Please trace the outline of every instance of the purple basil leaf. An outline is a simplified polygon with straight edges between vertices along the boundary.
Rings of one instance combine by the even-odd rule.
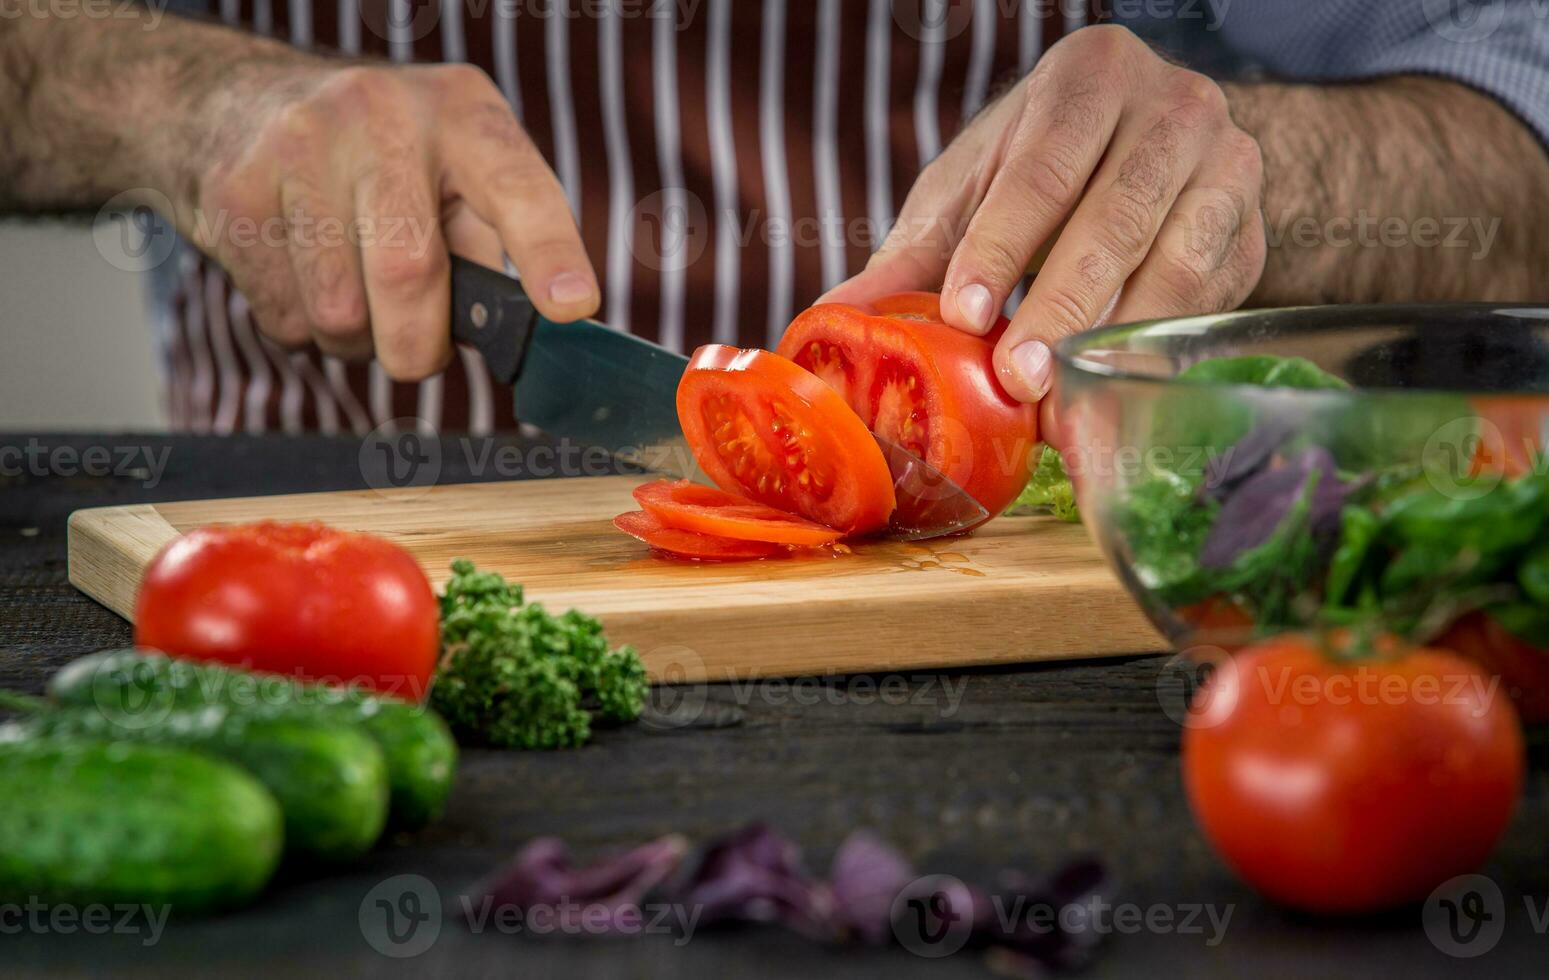
[[[574,867],[566,844],[554,837],[534,838],[507,866],[472,891],[484,901],[467,907],[471,916],[509,905],[526,910],[545,905],[556,911],[561,931],[598,932],[601,908],[601,932],[637,931],[641,917],[640,902],[650,894],[696,909],[699,923],[777,922],[817,940],[855,939],[878,946],[890,941],[895,907],[918,915],[923,907],[939,919],[967,923],[973,945],[989,948],[994,964],[1009,975],[1031,977],[1085,966],[1100,936],[1096,928],[1071,927],[1059,910],[1109,893],[1110,887],[1103,866],[1092,858],[1068,862],[1044,879],[1011,870],[997,873],[992,890],[946,875],[920,875],[898,851],[869,831],[852,832],[835,853],[827,883],[812,880],[804,868],[799,845],[757,822],[709,844],[692,867],[683,861],[688,847],[681,835],[666,836],[582,868]],[[675,885],[662,884],[677,871],[681,872]],[[1028,912],[1045,910],[1035,921]]]
[[[1200,563],[1205,568],[1219,569],[1229,567],[1240,554],[1267,542],[1304,494],[1309,475],[1318,470],[1320,477],[1309,505],[1309,526],[1312,533],[1329,533],[1331,518],[1333,529],[1337,529],[1338,515],[1349,490],[1338,482],[1332,455],[1323,447],[1310,447],[1275,468],[1261,472],[1245,480],[1226,498],[1201,550]]]
[[[1265,542],[1280,525],[1304,490],[1306,474],[1288,466],[1264,472],[1243,483],[1223,504],[1201,550],[1200,563],[1205,568],[1217,569],[1229,567],[1240,554]]]
[[[700,910],[700,921],[705,924],[721,922],[778,922],[814,938],[831,939],[837,934],[833,897],[826,885],[813,881],[802,866],[799,846],[762,823],[755,822],[708,846],[697,868],[676,891],[679,902]]]
[[[1245,480],[1262,470],[1270,461],[1274,455],[1298,429],[1299,420],[1287,415],[1276,415],[1268,418],[1240,440],[1217,455],[1207,464],[1201,492],[1218,500],[1223,499]]]
[[[1111,904],[1113,886],[1102,863],[1091,857],[1069,861],[1046,878],[1036,879],[1011,870],[998,875],[994,892],[989,898],[997,913],[985,926],[981,939],[1015,953],[1006,962],[1027,966],[1029,960],[1049,969],[1063,971],[1077,969],[1089,961],[1102,935],[1094,923],[1086,923],[1070,930],[1071,920],[1061,912],[1068,906],[1089,907],[1092,899],[1100,897]]]
[[[917,877],[913,867],[898,851],[869,831],[859,830],[849,835],[835,853],[830,872],[830,886],[834,901],[834,915],[839,924],[866,943],[877,945],[888,943],[892,939],[891,917],[894,901],[909,883]]]
[[[993,934],[997,929],[997,911],[990,894],[980,887],[953,876],[942,874],[927,874],[910,880],[897,895],[889,925],[901,937],[918,931],[924,938],[938,929],[942,923],[949,923],[948,928],[955,928],[957,922],[967,922],[971,938]]]
[[[689,848],[686,840],[680,835],[668,835],[582,868],[573,867],[567,846],[557,838],[543,836],[528,843],[510,864],[474,888],[471,894],[482,897],[495,907],[513,906],[525,911],[538,906],[550,907],[563,917],[575,916],[575,923],[561,922],[562,927],[597,921],[597,908],[605,909],[605,930],[610,931],[622,921],[639,921],[639,903],[680,865]]]

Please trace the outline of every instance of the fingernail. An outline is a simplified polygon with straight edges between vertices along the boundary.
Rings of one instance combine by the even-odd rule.
[[[1042,341],[1029,341],[1016,346],[1011,352],[1011,361],[1027,396],[1027,401],[1041,400],[1050,388],[1052,362],[1050,348]]]
[[[576,274],[567,272],[559,274],[551,280],[548,292],[549,297],[554,303],[569,304],[579,303],[592,297],[595,289],[588,280]]]
[[[980,283],[972,283],[958,290],[956,297],[956,304],[966,326],[974,332],[980,334],[987,332],[993,320],[993,299],[988,289]]]

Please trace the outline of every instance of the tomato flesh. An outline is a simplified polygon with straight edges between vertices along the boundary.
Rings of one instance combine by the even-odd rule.
[[[929,415],[920,374],[898,357],[884,356],[879,358],[874,370],[874,378],[869,394],[869,412],[865,417],[870,418],[872,431],[907,449],[915,455],[924,458],[930,450],[930,432]]]
[[[136,602],[135,645],[193,659],[210,660],[309,679],[358,684],[383,692],[419,700],[426,694],[439,651],[439,608],[429,582],[413,557],[395,544],[374,536],[341,531],[318,524],[264,523],[200,527],[171,543],[151,561],[142,578]]]
[[[654,549],[678,558],[699,561],[727,561],[769,558],[789,553],[785,547],[774,543],[720,537],[668,526],[646,511],[631,511],[615,517],[613,523],[616,528],[642,541]]]
[[[842,536],[840,532],[726,491],[685,481],[654,481],[635,488],[633,495],[642,508],[667,526],[722,537],[799,546],[817,546],[834,542]]]
[[[840,348],[834,345],[815,341],[801,351],[795,359],[798,364],[817,376],[843,395],[851,391],[855,377],[855,366]]]
[[[1351,659],[1338,649],[1343,639],[1284,636],[1267,640],[1222,663],[1198,693],[1183,726],[1183,779],[1196,820],[1217,851],[1250,885],[1277,901],[1310,911],[1364,913],[1422,900],[1448,878],[1478,869],[1506,827],[1523,787],[1524,743],[1515,711],[1482,668],[1448,650],[1403,648],[1393,638],[1380,638],[1363,658]]]
[[[815,305],[795,318],[777,349],[837,391],[868,428],[922,458],[981,503],[992,517],[1012,502],[1026,484],[1031,449],[1037,440],[1037,407],[1019,403],[1007,395],[996,380],[993,363],[994,342],[1006,328],[1003,319],[987,337],[975,337],[940,321],[939,296],[927,293],[908,293],[880,298],[868,307],[834,304]]]
[[[689,446],[709,478],[721,489],[847,534],[867,533],[884,527],[895,506],[891,477],[882,453],[858,416],[833,389],[791,361],[771,352],[709,345],[694,353],[677,394],[679,419]]]

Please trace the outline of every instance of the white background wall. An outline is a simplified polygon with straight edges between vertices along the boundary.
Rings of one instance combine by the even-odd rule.
[[[0,220],[0,431],[54,430],[141,431],[164,428],[158,361],[146,304],[144,275],[114,269],[97,251],[88,222]]]

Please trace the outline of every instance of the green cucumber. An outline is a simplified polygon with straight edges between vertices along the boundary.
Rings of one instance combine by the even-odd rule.
[[[355,858],[372,848],[384,829],[388,811],[388,780],[383,752],[370,737],[358,730],[321,719],[240,714],[224,705],[172,710],[154,724],[125,726],[95,708],[69,707],[44,711],[0,726],[0,743],[64,738],[161,744],[208,753],[244,768],[262,782],[282,808],[286,852],[337,861]],[[0,706],[24,708],[28,700],[0,692]]]
[[[174,659],[152,651],[118,650],[91,654],[69,664],[51,679],[48,693],[61,703],[94,707],[123,725],[154,724],[157,717],[175,709],[215,704],[273,717],[324,718],[348,725],[359,725],[381,747],[386,761],[390,790],[390,827],[413,831],[439,817],[449,796],[456,764],[456,745],[444,721],[429,708],[399,699],[213,664]]]
[[[220,759],[168,746],[90,740],[50,739],[0,743],[0,902],[141,903],[169,907],[178,914],[234,906],[250,900],[265,886],[281,857],[283,834],[281,810],[273,797],[253,776]]]

